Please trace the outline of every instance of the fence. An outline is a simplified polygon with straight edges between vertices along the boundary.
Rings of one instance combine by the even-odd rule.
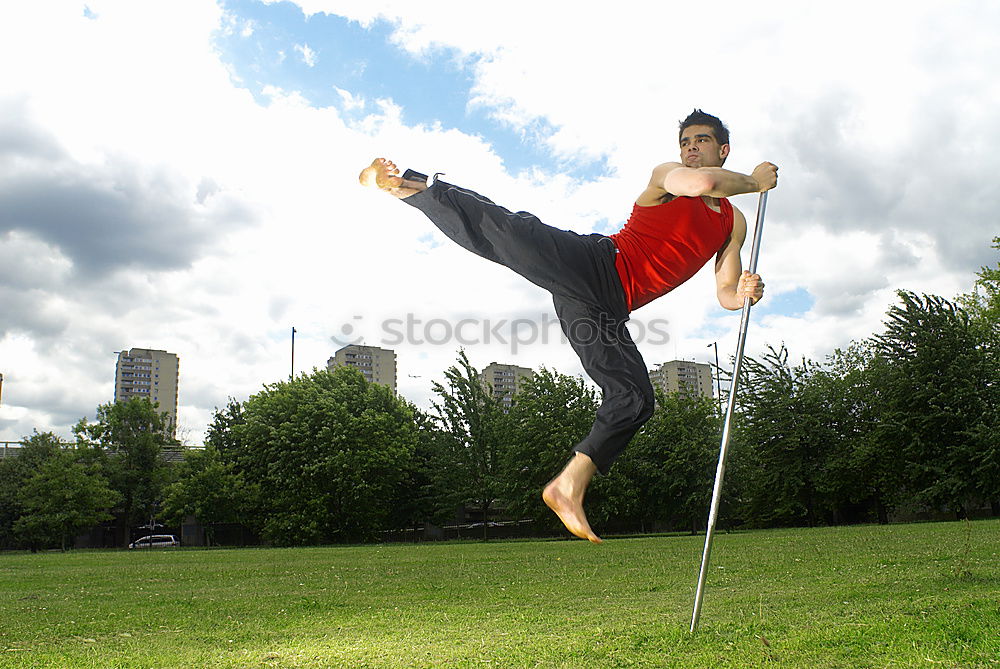
[[[0,459],[16,455],[18,450],[23,447],[24,443],[19,441],[0,441]]]
[[[161,450],[163,457],[167,462],[178,462],[183,461],[185,452],[189,450],[197,450],[199,447],[163,447]],[[0,441],[0,459],[17,456],[20,449],[24,447],[24,442],[18,441]],[[74,447],[76,442],[60,442],[60,445],[64,448]]]

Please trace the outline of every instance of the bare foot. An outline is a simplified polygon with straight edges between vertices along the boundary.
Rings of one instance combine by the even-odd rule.
[[[369,166],[363,169],[359,175],[359,182],[366,187],[375,186],[384,191],[389,193],[398,198],[404,198],[426,189],[426,185],[419,182],[405,181],[399,176],[399,169],[393,162],[383,158],[376,158]]]
[[[586,539],[594,543],[602,543],[602,540],[592,531],[582,506],[585,491],[597,468],[588,456],[578,452],[560,474],[547,485],[542,494],[543,501],[559,518],[570,532],[578,537]]]

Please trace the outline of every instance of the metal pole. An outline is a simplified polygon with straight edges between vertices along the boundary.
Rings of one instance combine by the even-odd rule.
[[[295,344],[295,340],[296,328],[292,326],[291,339],[291,371],[290,380],[294,380],[294,366]]]
[[[719,457],[715,479],[702,560],[698,580],[693,613],[690,630],[692,634],[696,631],[703,602],[704,589],[721,494],[731,426],[738,382],[741,370],[752,301],[747,296],[744,302],[735,363],[723,429]],[[759,254],[764,215],[767,198],[767,191],[760,194],[749,268],[750,273],[755,273]]]

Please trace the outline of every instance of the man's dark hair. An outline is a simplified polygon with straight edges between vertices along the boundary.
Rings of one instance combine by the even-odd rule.
[[[680,122],[678,141],[683,135],[684,129],[690,126],[697,125],[705,125],[711,128],[716,139],[720,145],[729,143],[729,131],[719,118],[704,112],[700,109],[694,109],[690,115]]]

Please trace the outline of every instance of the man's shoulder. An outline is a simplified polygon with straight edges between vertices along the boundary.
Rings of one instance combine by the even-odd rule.
[[[747,226],[746,220],[744,214],[734,205],[730,204],[732,211],[732,218],[733,230],[736,231],[742,230],[744,234]]]
[[[665,175],[667,173],[683,166],[680,162],[667,162],[659,164],[653,168],[653,174],[661,173]]]

